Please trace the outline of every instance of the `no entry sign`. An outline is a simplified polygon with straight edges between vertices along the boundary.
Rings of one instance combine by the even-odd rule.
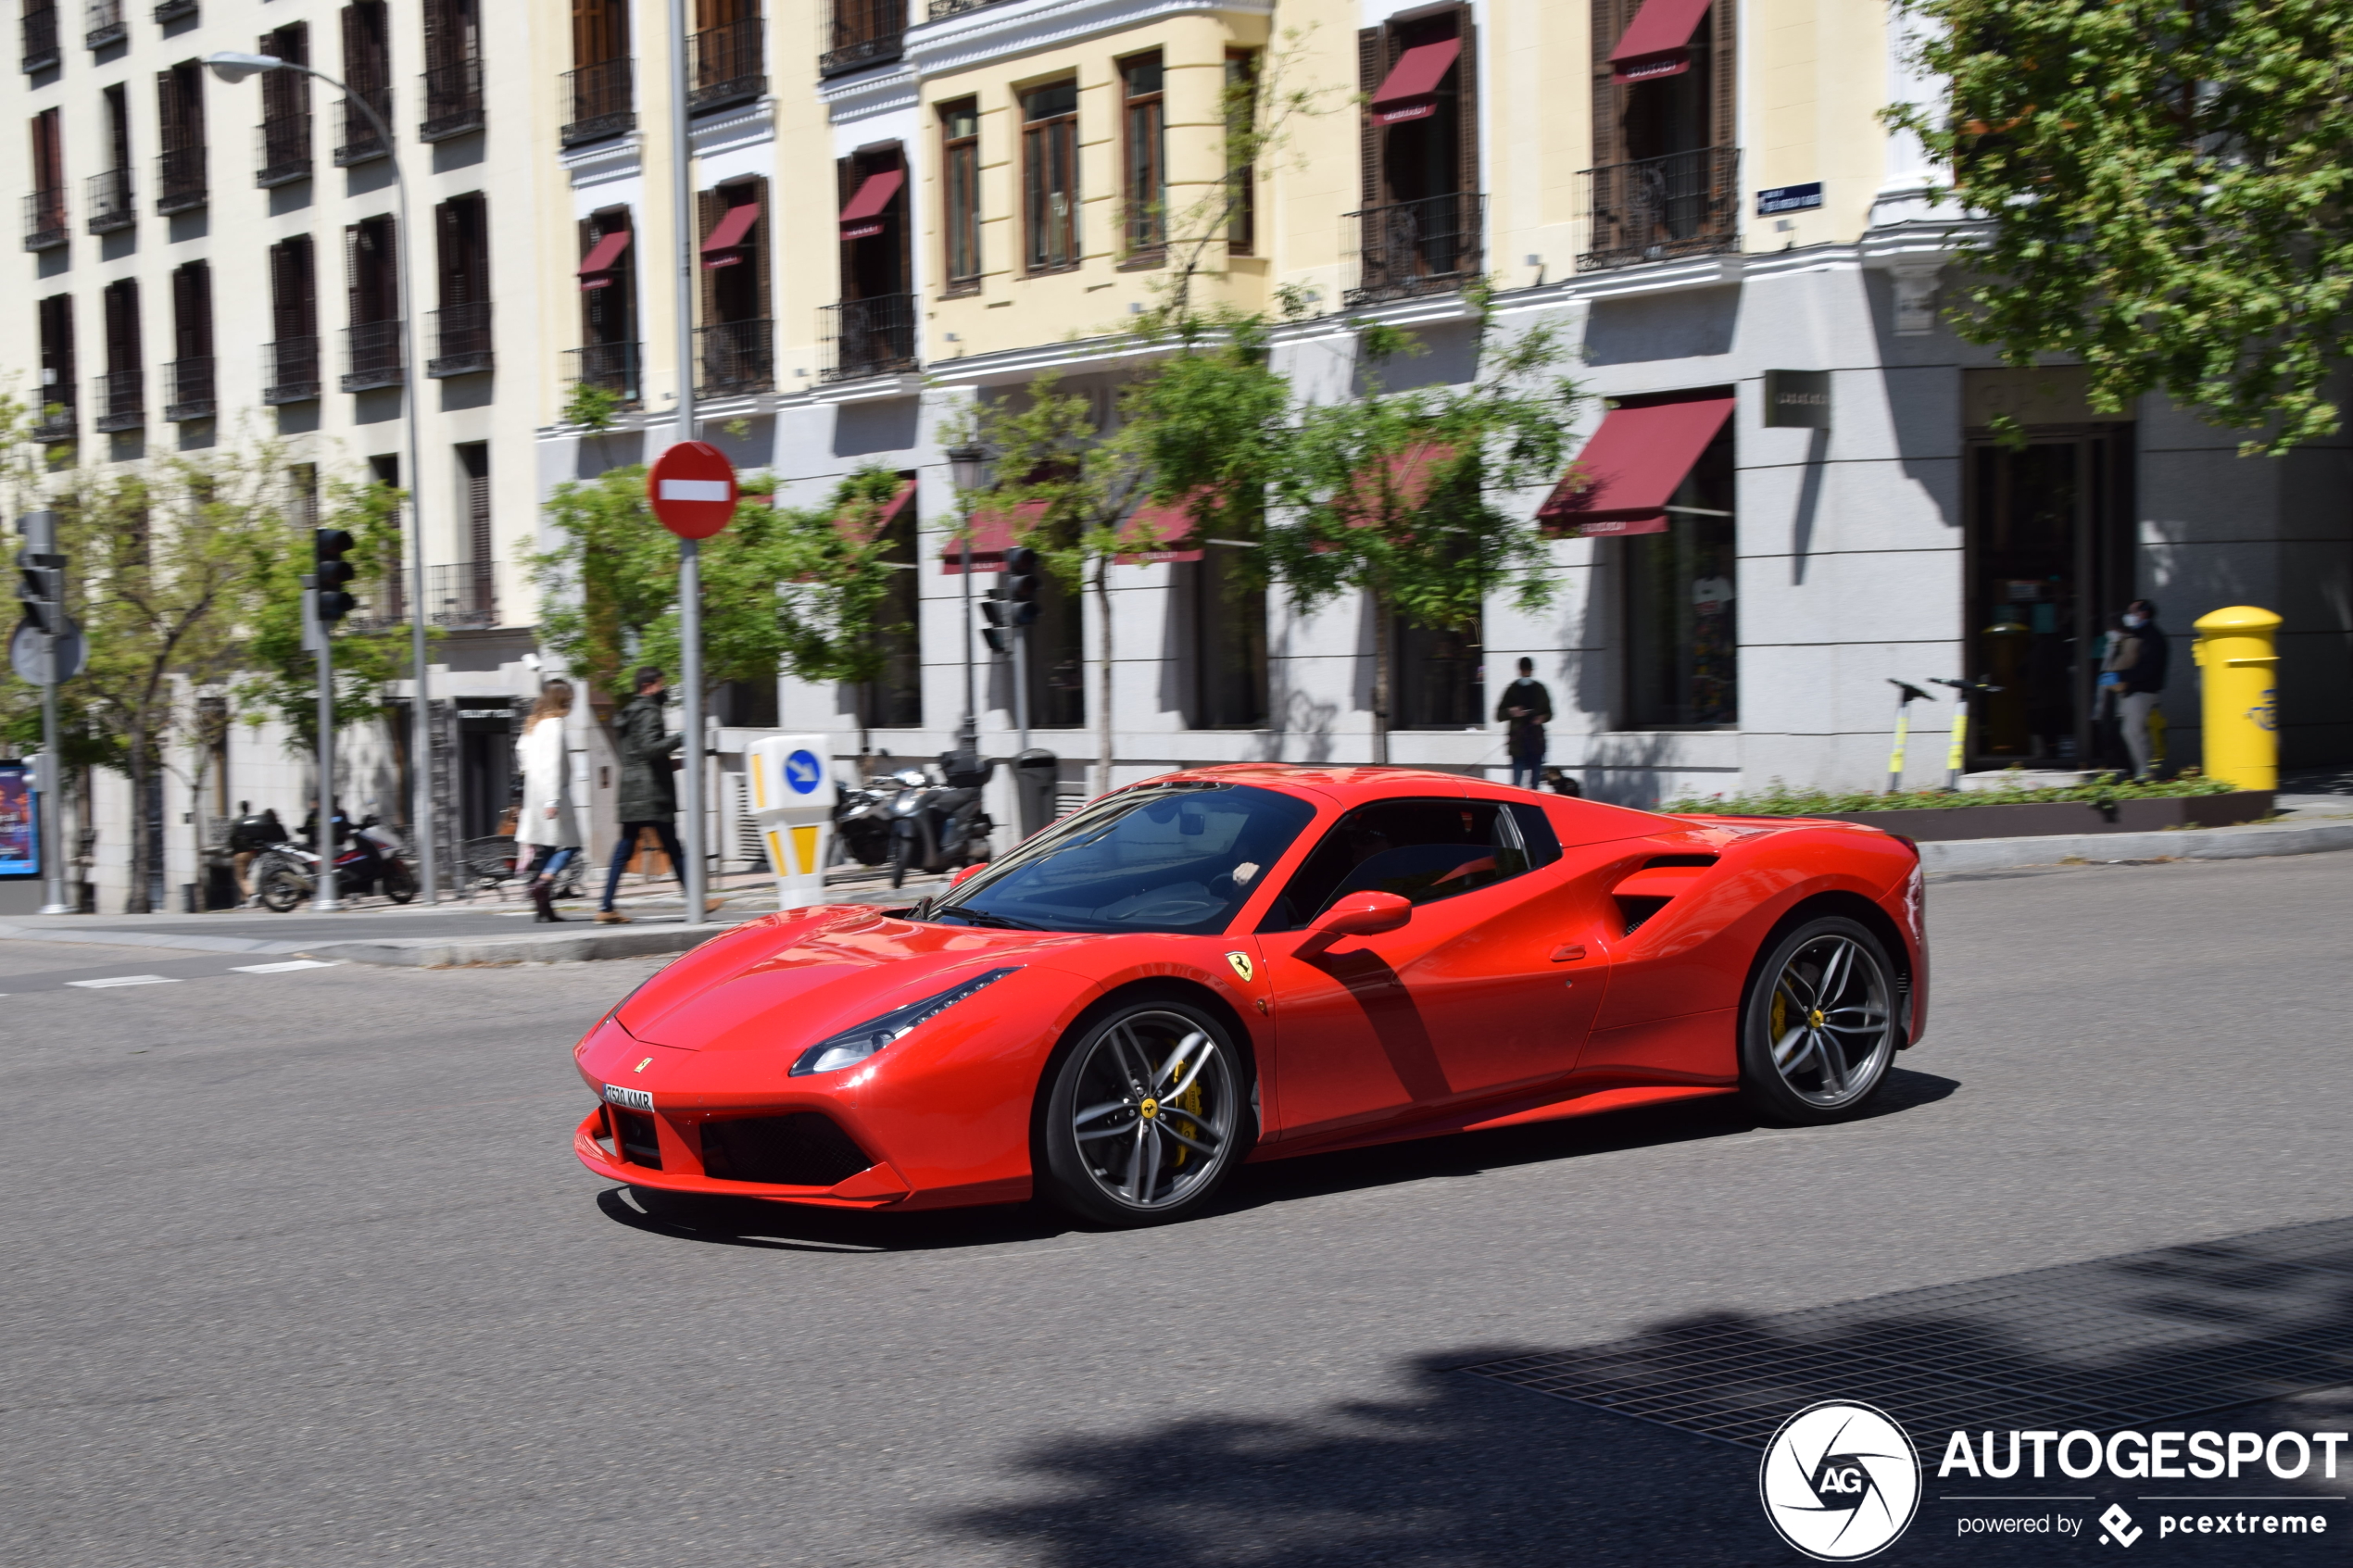
[[[682,538],[700,540],[718,534],[733,517],[739,494],[735,472],[729,458],[716,447],[701,441],[673,444],[659,458],[648,471],[648,487],[652,510],[664,527]]]

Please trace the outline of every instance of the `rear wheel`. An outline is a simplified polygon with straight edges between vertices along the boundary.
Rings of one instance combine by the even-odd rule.
[[[1754,1109],[1774,1121],[1805,1123],[1831,1123],[1858,1114],[1884,1083],[1899,1038],[1894,969],[1879,938],[1860,922],[1840,916],[1823,916],[1801,924],[1782,935],[1760,959],[1743,1010],[1740,1053],[1743,1091]]]
[[[1080,1217],[1124,1228],[1189,1219],[1205,1206],[1254,1144],[1257,1132],[1249,1065],[1219,1022],[1205,1010],[1178,999],[1141,998],[1117,1006],[1084,1027],[1051,1075],[1042,1112],[1043,1194]]]
[[[257,895],[266,908],[275,912],[289,912],[297,907],[308,895],[307,880],[282,858],[272,857],[256,865],[252,877]]]
[[[393,902],[405,905],[413,899],[417,891],[417,884],[413,875],[405,865],[392,861],[385,866],[379,885],[384,894]]]
[[[913,849],[912,834],[893,834],[890,848],[890,884],[895,890],[903,884]]]

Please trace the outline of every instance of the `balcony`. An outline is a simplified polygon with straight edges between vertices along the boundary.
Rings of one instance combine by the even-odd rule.
[[[486,629],[499,625],[496,590],[497,562],[471,561],[427,567],[428,616],[432,624],[450,629]]]
[[[1482,217],[1483,196],[1478,193],[1453,193],[1345,214],[1353,224],[1359,251],[1356,283],[1344,291],[1343,305],[1353,307],[1456,292],[1481,275],[1483,266]]]
[[[144,370],[132,370],[105,373],[94,378],[94,404],[96,413],[93,427],[102,433],[140,428],[145,425]]]
[[[481,60],[468,59],[426,70],[421,79],[424,115],[417,132],[421,142],[434,143],[482,131],[485,124]]]
[[[698,395],[715,397],[766,391],[774,387],[774,323],[767,319],[711,324],[697,329]]]
[[[72,441],[78,433],[77,412],[74,402],[75,389],[67,382],[63,380],[44,389],[44,400],[30,432],[30,438],[37,442],[51,443]]]
[[[402,335],[403,321],[396,319],[358,324],[346,329],[346,370],[340,382],[341,390],[348,394],[406,384]]]
[[[195,19],[199,13],[198,0],[161,0],[153,9],[153,19],[159,26],[184,19]]]
[[[85,12],[85,46],[93,52],[123,42],[128,35],[121,0],[90,0]]]
[[[1736,147],[1714,147],[1584,170],[1579,177],[1586,184],[1591,249],[1577,258],[1579,272],[1737,250],[1741,207]]]
[[[101,235],[131,228],[135,222],[136,215],[132,178],[129,169],[114,169],[89,177],[86,182],[88,214],[85,226],[91,234]]]
[[[379,132],[358,102],[349,97],[338,101],[336,141],[332,161],[338,167],[349,167],[388,156],[391,148],[385,135]],[[388,130],[393,119],[392,94],[387,90],[379,94],[371,94],[367,101]]]
[[[359,606],[345,618],[343,624],[346,630],[359,633],[386,631],[408,624],[407,590],[409,580],[404,562],[390,561],[382,576],[371,582],[357,584],[354,591]]]
[[[209,356],[180,358],[166,366],[168,392],[164,418],[169,422],[182,422],[211,418],[215,412],[215,359]]]
[[[266,188],[285,185],[312,177],[311,117],[308,112],[266,119],[258,129],[257,186]]]
[[[764,32],[761,19],[757,16],[695,33],[689,40],[689,73],[688,100],[691,112],[699,113],[759,98],[766,90],[763,56]]]
[[[272,406],[316,400],[321,393],[321,340],[314,335],[282,338],[265,346],[262,403]]]
[[[840,75],[899,59],[901,56],[907,9],[903,0],[832,0],[827,50],[819,57],[820,77]]]
[[[439,309],[429,316],[431,337],[435,348],[425,370],[426,377],[436,379],[490,371],[494,367],[491,305],[486,302]]]
[[[624,57],[564,72],[565,116],[560,137],[563,145],[571,146],[624,133],[635,129],[631,61]]]
[[[27,5],[21,18],[21,69],[29,74],[57,67],[61,60],[56,5],[48,3]]]
[[[635,403],[640,397],[640,344],[631,342],[591,345],[565,352],[573,366],[570,380],[577,385],[593,386],[619,396],[625,403]]]
[[[166,151],[157,158],[158,187],[156,207],[159,214],[169,215],[205,207],[208,199],[206,150],[202,145]]]
[[[69,243],[69,228],[63,189],[38,190],[24,197],[25,230],[24,249],[36,252],[56,248]]]
[[[896,293],[824,307],[823,382],[838,382],[901,372],[915,368],[914,333],[916,317],[912,295]]]
[[[983,8],[994,5],[1006,3],[1006,0],[929,0],[926,19],[935,21]]]

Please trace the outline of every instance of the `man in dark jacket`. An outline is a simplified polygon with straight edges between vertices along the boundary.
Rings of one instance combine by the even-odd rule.
[[[660,668],[648,665],[635,671],[635,696],[623,708],[615,723],[622,771],[617,806],[621,833],[611,857],[598,922],[627,923],[629,919],[614,909],[614,901],[626,864],[635,851],[642,829],[653,829],[674,873],[683,881],[684,855],[675,832],[676,791],[670,759],[682,744],[682,733],[665,731],[663,693],[666,677]]]
[[[2121,735],[2133,761],[2135,779],[2151,776],[2154,747],[2151,720],[2169,673],[2170,650],[2165,633],[2158,626],[2156,606],[2146,599],[2136,599],[2123,611],[2120,633],[2111,637],[2110,646],[2102,665],[2103,677],[2113,675],[2120,696],[2117,707]]]
[[[1534,677],[1533,659],[1523,657],[1517,661],[1518,678],[1506,687],[1499,702],[1495,718],[1506,724],[1512,784],[1534,789],[1539,786],[1547,748],[1546,726],[1554,716],[1547,688]]]

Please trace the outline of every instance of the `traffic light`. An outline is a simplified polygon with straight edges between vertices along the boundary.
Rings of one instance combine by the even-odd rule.
[[[317,595],[316,614],[321,627],[329,626],[346,617],[357,605],[356,597],[343,589],[355,577],[354,568],[343,558],[357,543],[351,533],[342,529],[320,528],[314,531],[314,567],[313,581]]]
[[[54,515],[46,512],[29,513],[19,521],[19,530],[28,540],[16,556],[19,577],[18,592],[27,621],[44,633],[61,636],[69,629],[65,610],[64,556],[55,552]]]
[[[1038,557],[1033,549],[1016,546],[1006,553],[1006,597],[1011,603],[1012,616],[1004,624],[1027,625],[1035,622],[1039,615],[1038,596],[1041,585]]]
[[[992,653],[1001,655],[1010,652],[1012,646],[1010,627],[1014,623],[1013,613],[1016,607],[1008,600],[992,597],[981,600],[981,608],[988,624],[981,628],[984,641]]]

